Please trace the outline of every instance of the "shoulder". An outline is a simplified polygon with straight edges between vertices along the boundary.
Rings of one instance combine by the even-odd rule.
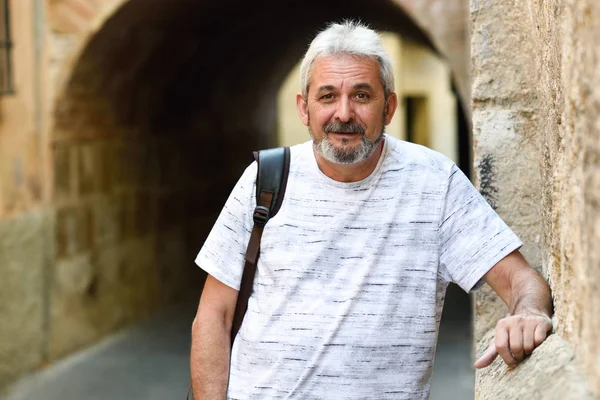
[[[388,156],[390,160],[389,167],[394,169],[411,170],[415,172],[421,171],[435,174],[441,177],[447,178],[456,166],[452,160],[442,154],[424,146],[404,141],[390,136],[386,136],[386,141],[388,141],[389,151]]]
[[[256,177],[258,169],[258,165],[256,161],[254,161],[246,167],[240,178],[238,182],[238,185],[245,185],[243,186],[255,184],[254,183],[256,182]]]
[[[310,157],[314,157],[313,152],[313,145],[312,141],[307,141],[302,143],[294,145],[295,146],[290,146],[290,154],[293,162],[292,165],[297,164],[302,164],[310,161]]]

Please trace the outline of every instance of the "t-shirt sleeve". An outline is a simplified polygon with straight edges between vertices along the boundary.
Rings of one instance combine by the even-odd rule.
[[[213,277],[230,287],[239,290],[244,264],[244,258],[253,225],[252,212],[255,206],[255,186],[257,166],[255,161],[244,172],[232,191],[213,227],[195,260],[196,264]]]
[[[449,176],[446,196],[440,224],[440,265],[445,275],[467,292],[477,289],[484,283],[482,277],[498,262],[513,251],[521,247],[522,243],[519,239],[490,206],[457,166],[453,165]]]

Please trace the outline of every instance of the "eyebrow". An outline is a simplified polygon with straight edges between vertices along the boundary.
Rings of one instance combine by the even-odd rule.
[[[373,88],[370,84],[366,83],[360,83],[353,86],[354,91],[355,90],[362,90],[360,89],[367,90],[373,90]]]
[[[327,85],[319,87],[318,92],[329,91],[334,91],[335,89],[336,88],[332,85]]]
[[[370,84],[366,83],[359,83],[353,86],[354,91],[355,90],[373,90],[373,88]],[[332,85],[325,85],[318,88],[318,93],[326,91],[334,91],[335,87]]]

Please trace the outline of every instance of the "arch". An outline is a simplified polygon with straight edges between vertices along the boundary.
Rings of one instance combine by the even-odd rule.
[[[252,149],[274,145],[276,133],[277,92],[285,76],[301,56],[314,33],[328,21],[359,17],[377,29],[396,32],[433,49],[430,38],[397,3],[390,0],[268,1],[257,7],[252,2],[181,0],[114,0],[104,3],[89,14],[88,24],[71,30],[77,48],[63,65],[62,77],[55,98],[52,138],[57,169],[53,192],[56,210],[56,287],[52,290],[51,357],[68,352],[181,296],[182,292],[198,296],[199,272],[191,263],[235,180],[250,161]]]

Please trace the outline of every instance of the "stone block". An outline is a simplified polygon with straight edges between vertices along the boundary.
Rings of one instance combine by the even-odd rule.
[[[100,192],[106,193],[109,190],[111,182],[110,181],[111,175],[107,165],[106,145],[102,142],[96,142],[78,146],[78,165],[79,169],[78,178],[78,192],[81,197],[88,196]]]
[[[155,231],[157,226],[157,197],[156,192],[149,190],[143,190],[136,192],[136,206],[134,218],[136,236],[141,237],[148,235]]]
[[[55,359],[94,342],[117,328],[124,319],[121,312],[121,306],[117,300],[116,288],[111,289],[111,285],[105,275],[115,274],[106,266],[116,258],[109,250],[101,252],[89,248],[87,251],[73,255],[68,258],[58,259],[55,265],[51,290],[49,333],[49,359]]]
[[[535,43],[531,38],[534,34],[533,24],[525,17],[529,11],[526,2],[508,4],[505,0],[479,0],[471,2],[471,18],[472,22],[471,39],[471,73],[473,78],[472,89],[472,95],[475,102],[488,100],[501,101],[506,100],[505,103],[520,107],[531,107],[535,109],[536,92],[530,78],[536,74]]]
[[[476,379],[475,400],[520,399],[545,400],[549,399],[564,400],[592,400],[593,398],[588,391],[577,360],[570,344],[564,340],[559,335],[555,334],[549,337],[541,346],[534,350],[533,354],[514,369],[509,369],[499,356],[492,365],[485,369],[476,371]],[[478,348],[481,353],[487,348],[494,333],[490,331],[479,343]]]
[[[115,246],[108,246],[94,249],[90,253],[57,263],[59,273],[52,291],[50,333],[50,358],[57,358],[63,355],[91,344],[122,326],[129,324],[155,311],[160,304],[160,299],[157,295],[158,283],[156,269],[156,258],[153,237],[142,240],[131,240],[124,241]]]
[[[98,175],[96,180],[97,184],[97,189],[100,193],[104,194],[108,194],[112,190],[113,180],[112,182],[113,174],[112,168],[113,148],[110,142],[106,143],[102,143],[97,149],[98,165],[99,170],[97,171]]]
[[[97,165],[96,154],[93,147],[89,145],[83,145],[77,147],[78,153],[78,181],[77,183],[79,196],[84,197],[93,193],[95,189],[94,181],[97,171]]]
[[[54,158],[54,192],[55,198],[58,203],[69,200],[72,196],[72,183],[73,175],[71,171],[71,150],[70,146],[58,146],[54,148],[53,156]]]
[[[541,271],[542,264],[539,243],[541,234],[539,194],[542,186],[539,162],[536,156],[540,150],[539,139],[534,138],[532,131],[536,128],[535,121],[528,113],[496,106],[484,105],[473,110],[473,126],[475,140],[474,153],[474,163],[476,175],[476,186],[490,204],[525,244],[521,250],[529,264]],[[475,308],[477,317],[475,327],[475,337],[480,338],[483,333],[495,326],[497,320],[506,315],[508,311],[505,305],[489,287],[484,287],[476,295]]]
[[[159,286],[165,284],[158,278],[157,267],[158,266],[156,238],[152,236],[138,239],[130,240],[121,247],[121,258],[119,274],[120,282],[119,299],[130,319],[136,319],[146,315],[157,309],[162,302],[163,305],[162,299],[159,295]]]
[[[109,197],[103,196],[97,198],[90,203],[90,211],[93,230],[92,233],[92,242],[96,248],[102,248],[117,243],[121,236],[121,227],[119,221],[120,204],[117,197],[113,196]]]
[[[122,284],[120,275],[122,267],[122,262],[123,256],[120,244],[100,246],[91,252],[91,262],[101,281],[101,286],[106,289],[106,292],[116,291],[121,284]]]
[[[140,162],[142,167],[140,173],[140,184],[147,188],[157,186],[159,181],[159,167],[158,169],[159,161],[159,145],[149,141],[141,146]]]
[[[107,171],[109,175],[109,179],[111,184],[111,192],[113,193],[119,190],[124,186],[122,154],[122,149],[123,145],[122,142],[115,140],[107,143]]]
[[[46,321],[47,287],[45,279],[52,248],[49,244],[51,238],[48,227],[51,222],[50,211],[37,211],[0,222],[0,388],[19,375],[39,366],[44,361],[47,338]]]
[[[90,259],[90,254],[86,253],[62,260],[57,261],[54,268],[54,290],[61,295],[80,296],[95,292],[95,287],[97,279],[95,270]]]
[[[121,166],[119,162],[120,147],[120,143],[113,139],[105,143],[103,155],[104,159],[103,163],[106,171],[105,182],[106,190],[102,192],[108,194],[113,194],[118,187],[119,182],[121,181],[119,175]]]
[[[58,258],[70,257],[81,253],[90,247],[92,240],[92,228],[90,220],[90,213],[88,207],[84,205],[73,206],[60,208],[57,212],[56,221],[56,249]]]
[[[141,143],[136,141],[125,142],[120,149],[121,154],[118,160],[121,168],[120,172],[121,184],[124,187],[131,188],[140,185],[141,181],[140,177],[143,166],[141,164]]]
[[[102,310],[93,300],[79,294],[62,292],[59,287],[52,290],[52,300],[50,304],[49,357],[50,361],[61,357],[70,352],[81,349],[85,346],[95,342],[110,331],[105,325],[106,315],[111,316],[114,310],[108,309]]]
[[[135,192],[131,191],[121,193],[120,195],[113,197],[116,204],[118,216],[118,225],[121,239],[124,240],[134,237],[136,230],[135,222],[136,212],[136,197]]]

